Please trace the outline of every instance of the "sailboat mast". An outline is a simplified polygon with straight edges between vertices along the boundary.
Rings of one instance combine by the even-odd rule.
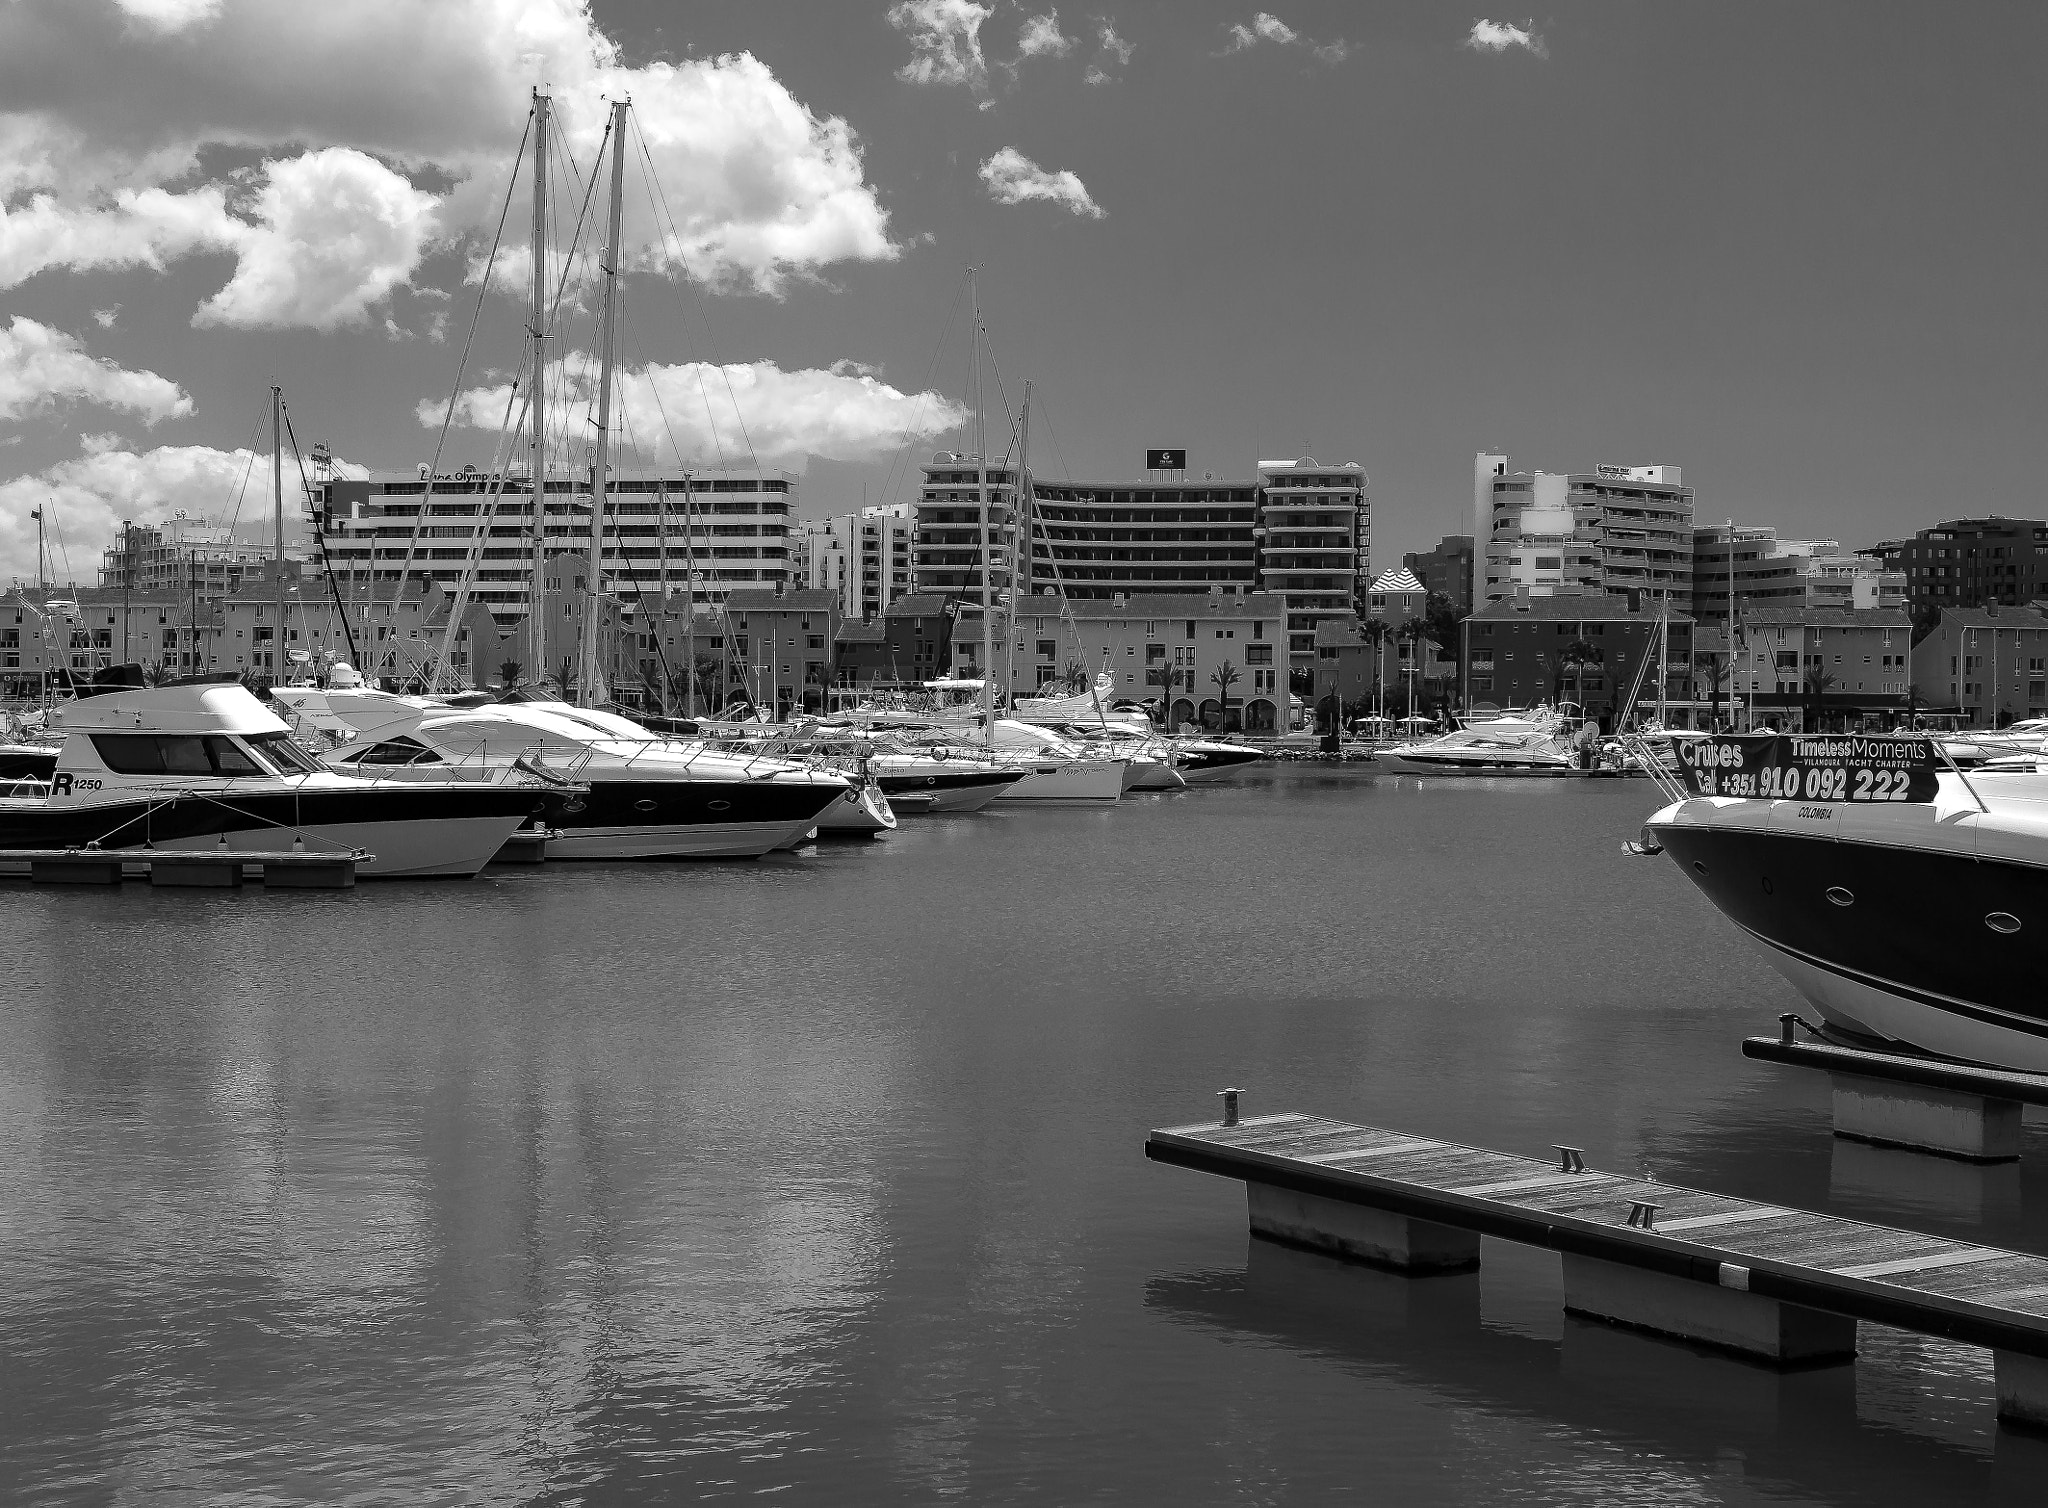
[[[685,634],[686,660],[686,700],[685,717],[694,718],[696,689],[695,660],[695,592],[697,576],[694,553],[694,497],[692,472],[687,467],[684,471],[685,498],[684,519],[686,546],[686,630]],[[721,659],[725,652],[721,646]]]
[[[982,702],[986,745],[994,747],[994,729],[992,611],[993,544],[991,536],[984,407],[979,357],[982,327],[975,270],[970,268],[968,274],[972,319],[970,370],[976,418],[975,445],[977,469],[977,494],[980,513],[982,597]]]
[[[529,678],[537,682],[547,669],[544,604],[546,460],[546,424],[545,383],[547,326],[547,141],[552,99],[534,90],[533,216],[531,238],[532,289],[530,333],[533,352],[532,368],[530,465],[531,487],[531,548],[529,606]]]
[[[626,101],[612,104],[613,147],[607,240],[602,269],[604,276],[600,373],[596,421],[598,434],[592,480],[587,559],[587,590],[582,625],[578,704],[587,707],[601,706],[607,698],[601,679],[599,644],[601,597],[602,535],[606,505],[610,449],[611,400],[616,354],[617,275],[620,250]]]
[[[1028,561],[1032,538],[1027,523],[1013,548],[1010,582],[1010,602],[1005,641],[1006,656],[1004,686],[1013,708],[1015,704],[1015,653],[1018,634],[1021,630],[1020,608],[1017,593],[1020,569],[1016,554],[1020,548]],[[1024,389],[1020,427],[1017,474],[1013,495],[1028,517],[1031,493],[1028,469],[1028,444],[1032,383],[1027,379]],[[1027,573],[1023,581],[1027,593],[1031,588],[1031,578]]]
[[[274,540],[273,559],[277,621],[274,631],[271,665],[273,685],[283,685],[285,626],[285,603],[283,509],[281,387],[274,384],[271,389],[273,400],[273,433],[272,460],[274,515]]]

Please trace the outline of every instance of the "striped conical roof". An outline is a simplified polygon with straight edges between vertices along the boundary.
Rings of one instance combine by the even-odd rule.
[[[1424,592],[1424,586],[1406,567],[1398,569],[1389,569],[1373,582],[1370,590],[1377,593]]]

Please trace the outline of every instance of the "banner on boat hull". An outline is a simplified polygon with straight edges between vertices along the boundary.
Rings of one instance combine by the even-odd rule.
[[[1678,741],[1677,750],[1679,774],[1691,795],[1852,803],[1931,802],[1935,797],[1941,757],[1932,738],[1923,734],[1870,734],[1814,735],[1763,733]]]

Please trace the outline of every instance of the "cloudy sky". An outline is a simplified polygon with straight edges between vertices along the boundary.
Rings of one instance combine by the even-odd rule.
[[[979,264],[985,320],[1011,401],[1035,381],[1032,464],[1042,476],[1128,477],[1151,446],[1187,446],[1194,470],[1245,477],[1261,454],[1361,461],[1373,480],[1376,565],[1462,525],[1473,451],[1499,447],[1528,467],[1577,470],[1601,461],[1683,464],[1701,511],[1858,545],[1969,511],[2046,516],[2027,457],[2043,413],[2039,66],[2048,14],[2039,4],[1554,4],[1536,19],[1425,4],[1028,3],[964,0],[437,0],[0,0],[0,581],[34,571],[32,508],[49,499],[82,579],[118,518],[231,514],[276,380],[302,437],[366,467],[407,469],[431,457],[453,396],[447,461],[488,463],[520,360],[527,189],[510,178],[535,83],[556,97],[566,178],[589,173],[610,97],[634,101],[626,203],[625,437],[643,453],[803,466],[806,514],[911,496],[917,457],[956,437],[968,390],[962,268]],[[480,275],[510,185],[509,249],[479,306]],[[559,385],[573,407],[589,399],[588,358],[573,351]],[[572,306],[563,343],[586,345],[592,319]]]

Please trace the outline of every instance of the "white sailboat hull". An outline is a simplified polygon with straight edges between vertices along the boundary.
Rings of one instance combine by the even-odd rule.
[[[302,830],[309,849],[361,850],[375,856],[358,864],[358,878],[472,877],[482,870],[528,817],[521,815],[343,823]],[[289,845],[291,835],[278,828],[253,828],[225,833],[226,852],[273,852]],[[216,852],[222,849],[222,834],[155,842],[156,848],[192,852]]]

